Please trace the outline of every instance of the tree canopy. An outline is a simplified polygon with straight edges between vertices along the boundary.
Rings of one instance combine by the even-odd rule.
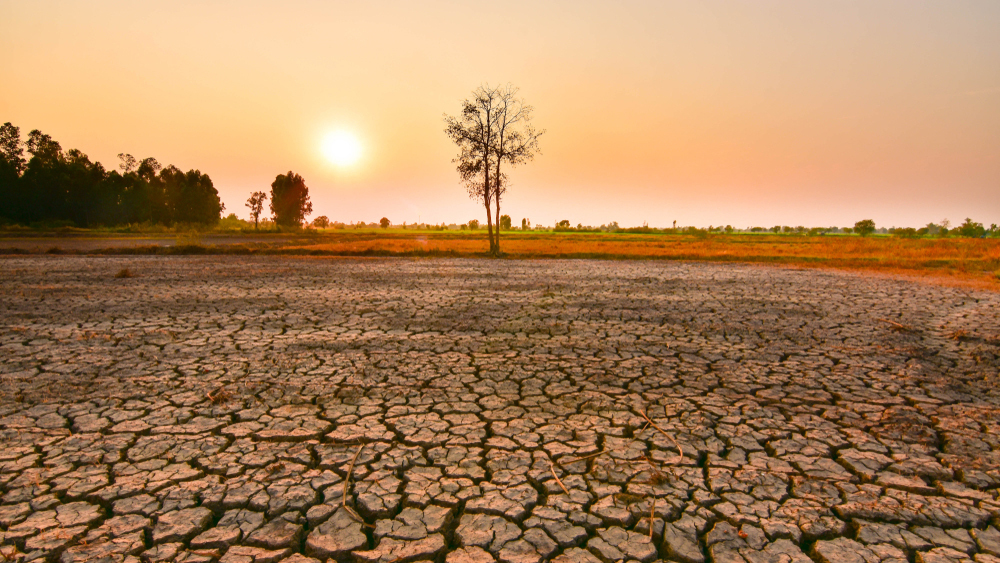
[[[154,158],[138,159],[124,153],[119,156],[122,161],[121,170],[107,170],[98,162],[93,162],[82,151],[75,149],[64,151],[59,143],[37,129],[31,131],[25,141],[21,140],[20,129],[9,122],[0,127],[0,217],[9,221],[24,223],[51,221],[66,221],[82,227],[97,225],[113,225],[148,222],[164,224],[185,223],[216,224],[224,207],[209,176],[197,170],[183,172],[172,165],[164,169]],[[31,159],[24,159],[25,148]]]
[[[270,208],[276,224],[289,227],[297,227],[301,226],[306,216],[312,213],[312,206],[309,195],[309,190],[302,176],[290,171],[286,175],[279,174],[271,185],[271,199]]]
[[[876,226],[874,221],[870,219],[867,219],[856,222],[854,227],[854,231],[858,234],[864,237],[870,235],[875,232]]]

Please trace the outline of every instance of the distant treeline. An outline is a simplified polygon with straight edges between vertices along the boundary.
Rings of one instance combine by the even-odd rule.
[[[0,129],[0,220],[21,224],[70,222],[79,227],[108,226],[136,223],[172,225],[178,223],[217,224],[224,206],[208,175],[196,170],[185,172],[171,165],[164,168],[153,158],[138,160],[127,154],[120,154],[120,170],[106,170],[101,163],[90,161],[86,154],[76,149],[64,151],[59,143],[38,130],[32,130],[23,142],[18,128],[7,122]]]

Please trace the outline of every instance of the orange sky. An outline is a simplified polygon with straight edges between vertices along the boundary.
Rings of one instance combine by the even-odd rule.
[[[574,224],[671,225],[846,225],[871,217],[881,226],[918,226],[945,218],[1000,224],[1000,1],[679,2],[488,2],[431,0],[419,2],[61,2],[0,0],[0,121],[39,130],[113,168],[119,151],[209,173],[229,210],[246,218],[249,192],[268,189],[276,174],[292,170],[306,177],[316,212],[341,221],[462,222],[485,215],[465,194],[451,161],[456,151],[443,133],[442,113],[457,113],[460,101],[481,82],[512,82],[536,109],[536,124],[546,130],[539,159],[515,171],[502,212],[546,225],[565,218]],[[342,128],[354,132],[364,145],[362,161],[347,170],[324,160],[319,144],[326,133]]]

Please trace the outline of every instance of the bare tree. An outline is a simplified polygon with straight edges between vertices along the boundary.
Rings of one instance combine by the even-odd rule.
[[[507,178],[501,169],[502,165],[514,166],[531,160],[538,151],[538,137],[545,131],[537,131],[530,124],[533,108],[517,97],[518,89],[511,85],[492,87],[487,84],[479,87],[472,92],[472,98],[463,102],[461,115],[454,117],[445,115],[446,133],[459,147],[459,154],[454,161],[471,198],[483,204],[486,210],[490,253],[495,256],[500,254],[499,241],[500,202],[506,190]],[[494,215],[497,219],[497,229],[494,237]]]
[[[250,210],[255,222],[255,230],[258,229],[259,222],[259,218],[263,210],[263,205],[267,198],[267,194],[264,192],[258,191],[253,193],[247,201],[246,205]]]
[[[495,254],[495,245],[491,210],[492,186],[490,179],[492,148],[495,141],[497,110],[497,89],[484,84],[472,92],[472,98],[462,101],[462,112],[456,117],[445,115],[446,133],[459,148],[459,155],[452,161],[457,164],[456,168],[471,198],[483,204],[486,210],[490,253]]]
[[[497,103],[497,129],[493,149],[493,163],[495,170],[493,177],[495,185],[492,194],[497,217],[500,217],[500,203],[507,186],[507,176],[501,170],[501,165],[506,164],[512,168],[532,160],[535,154],[540,152],[538,140],[545,131],[535,129],[531,123],[533,107],[525,103],[523,99],[516,97],[519,89],[509,84],[496,89]],[[500,253],[498,226],[495,244],[495,255]]]

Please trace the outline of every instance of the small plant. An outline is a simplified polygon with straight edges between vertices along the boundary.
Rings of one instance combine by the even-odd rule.
[[[127,268],[123,268],[116,273],[114,277],[119,279],[136,277],[134,273],[129,270],[131,269]]]
[[[53,254],[51,255],[59,254],[63,254],[63,250],[58,246],[53,246],[46,250],[46,254]]]

